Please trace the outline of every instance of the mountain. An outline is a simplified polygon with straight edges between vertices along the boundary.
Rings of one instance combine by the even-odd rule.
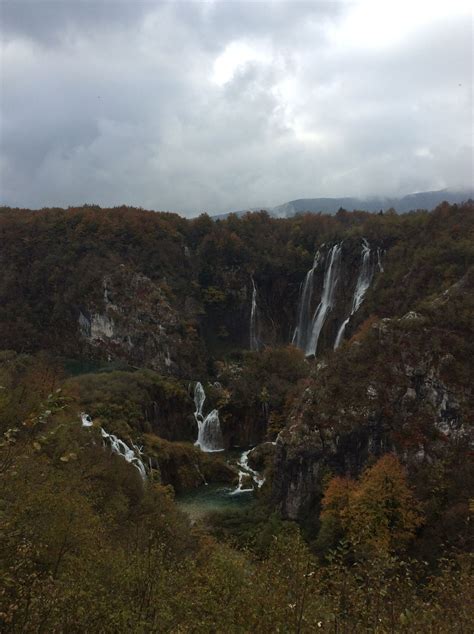
[[[362,199],[354,197],[330,198],[310,198],[293,200],[268,209],[271,216],[283,218],[306,212],[313,213],[326,213],[335,214],[341,208],[348,210],[362,210],[371,212],[386,211],[391,208],[400,213],[405,213],[412,210],[421,209],[431,210],[444,201],[458,204],[474,198],[474,189],[458,191],[444,189],[435,191],[421,192],[407,195],[400,198],[392,197],[373,197]],[[256,211],[257,207],[252,209],[233,212],[240,216],[249,211]],[[221,214],[213,217],[217,219],[225,218],[228,214]]]

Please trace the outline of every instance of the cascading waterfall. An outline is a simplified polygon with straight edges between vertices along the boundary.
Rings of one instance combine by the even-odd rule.
[[[381,261],[382,251],[380,247],[378,247],[377,250],[377,264],[380,272],[384,272],[384,269]]]
[[[356,312],[359,308],[370,285],[373,275],[373,269],[370,264],[370,248],[368,242],[363,238],[362,253],[362,264],[354,293],[352,309],[352,313]]]
[[[352,315],[352,312],[351,315],[345,319],[340,328],[337,334],[334,346],[334,350],[336,350],[340,345],[342,341],[344,334],[346,328],[349,322]]]
[[[105,442],[109,444],[112,452],[124,458],[129,463],[136,467],[140,474],[143,480],[146,480],[146,470],[143,462],[141,458],[141,449],[135,445],[132,444],[132,449],[126,443],[113,434],[109,434],[101,427],[101,435]]]
[[[311,317],[311,303],[313,291],[313,281],[314,273],[318,267],[320,259],[320,252],[318,251],[315,255],[312,268],[307,272],[301,293],[298,307],[297,324],[293,335],[292,344],[305,351],[310,335]]]
[[[335,244],[330,251],[326,268],[321,299],[313,317],[310,330],[311,334],[305,349],[306,356],[316,355],[319,337],[328,314],[333,306],[334,296],[339,277],[339,273],[341,254],[341,244]]]
[[[242,452],[238,462],[239,472],[239,477],[238,486],[232,491],[231,495],[235,495],[241,493],[251,492],[255,489],[252,487],[244,488],[245,479],[251,478],[252,482],[259,488],[264,484],[265,478],[256,471],[251,468],[248,463],[249,454],[253,451],[254,448]]]
[[[252,277],[252,287],[253,285],[252,298],[251,312],[250,319],[250,350],[255,351],[259,351],[259,341],[257,323],[257,291],[255,283]]]
[[[203,452],[215,452],[224,450],[222,431],[221,430],[218,411],[217,409],[212,410],[205,418],[203,414],[203,407],[206,396],[204,389],[201,383],[197,381],[194,391],[194,401],[196,408],[194,414],[198,427],[198,437],[195,443]]]
[[[143,480],[146,481],[146,471],[145,466],[141,458],[142,453],[141,448],[133,444],[131,448],[122,440],[115,435],[107,433],[101,426],[100,432],[105,444],[109,446],[112,452],[118,455],[134,466],[139,472]],[[82,413],[80,415],[83,427],[93,427],[93,422],[91,418],[88,414]]]
[[[364,237],[362,247],[362,263],[355,287],[351,309],[351,311],[349,315],[342,324],[337,334],[334,346],[334,350],[338,348],[342,341],[346,327],[354,313],[359,309],[363,301],[365,295],[371,283],[374,273],[373,266],[371,266],[370,258],[371,254],[370,247],[366,239]],[[378,253],[379,261],[380,263],[380,257]]]
[[[198,422],[198,419],[203,420],[203,407],[206,397],[204,389],[201,383],[197,382],[194,389],[194,401],[196,409],[194,413],[195,418]]]

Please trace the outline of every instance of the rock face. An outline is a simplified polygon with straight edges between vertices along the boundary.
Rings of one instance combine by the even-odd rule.
[[[256,409],[240,408],[229,402],[227,406],[223,409],[221,416],[223,422],[222,424],[225,442],[227,447],[231,448],[236,446],[241,447],[247,447],[256,445],[260,443],[265,439],[266,435],[268,421],[262,408]]]
[[[412,312],[400,319],[384,319],[373,324],[363,338],[317,367],[299,399],[295,402],[288,424],[277,439],[272,493],[274,502],[285,516],[292,519],[301,519],[317,510],[323,490],[325,477],[333,474],[357,476],[367,463],[388,451],[395,452],[413,475],[422,463],[433,464],[449,455],[462,462],[466,460],[474,439],[473,428],[469,423],[473,406],[472,387],[468,378],[458,370],[469,366],[464,340],[450,330],[443,330],[440,310],[447,310],[437,298],[426,309],[425,315]],[[466,302],[467,281],[452,287],[449,297],[452,302]]]
[[[265,346],[286,344],[290,341],[297,308],[299,279],[290,279],[279,270],[274,276],[263,275],[257,270],[252,280],[251,275],[241,267],[226,266],[220,269],[213,279],[211,285],[203,289],[203,303],[206,311],[201,320],[202,333],[207,346],[211,353],[219,356],[221,352],[238,348],[245,349],[261,349]],[[253,305],[256,298],[257,308]],[[251,335],[254,327],[256,331]]]
[[[189,375],[192,369],[196,373],[203,364],[203,349],[198,337],[196,326],[192,326],[193,319],[196,325],[196,308],[189,302],[183,306],[177,304],[167,291],[166,283],[161,284],[140,273],[127,270],[125,266],[121,266],[115,274],[103,277],[103,300],[101,305],[86,304],[79,309],[78,320],[79,331],[85,350],[96,356],[99,354],[109,360],[123,360],[132,365],[145,366],[165,374],[178,376]],[[182,326],[187,317],[190,323],[187,329]]]
[[[305,425],[296,424],[281,433],[277,439],[274,466],[273,496],[284,517],[295,520],[302,519],[315,507],[323,493],[324,477],[332,472],[354,476],[358,475],[369,458],[381,455],[392,448],[387,430],[373,421],[365,427],[361,427],[348,433],[339,434],[332,428],[320,428],[310,429]]]

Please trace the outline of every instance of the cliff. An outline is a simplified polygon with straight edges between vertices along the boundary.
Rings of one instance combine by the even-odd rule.
[[[474,272],[472,269],[446,291],[400,318],[368,320],[361,331],[326,361],[317,363],[310,378],[302,385],[300,397],[295,401],[286,427],[277,438],[272,497],[284,516],[293,519],[317,516],[322,493],[329,475],[356,476],[378,456],[388,451],[396,453],[408,471],[421,499],[433,499],[429,489],[441,469],[450,486],[450,494],[427,521],[428,527],[438,523],[438,531],[447,521],[461,525],[468,509],[467,491],[473,484],[468,464],[474,438],[472,422],[473,399],[471,382],[473,350],[472,338],[468,340],[474,308],[473,295]]]

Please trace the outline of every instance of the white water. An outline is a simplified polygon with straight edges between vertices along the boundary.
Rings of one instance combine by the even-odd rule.
[[[378,247],[377,250],[377,261],[378,267],[380,272],[384,272],[384,269],[381,262],[381,257],[382,253],[380,247]]]
[[[198,427],[198,437],[195,443],[203,452],[215,452],[224,450],[223,438],[217,409],[212,410],[205,418],[203,414],[203,407],[206,396],[204,389],[201,383],[197,381],[194,391],[194,401],[196,408],[194,414]]]
[[[141,449],[132,444],[132,449],[122,440],[113,434],[109,434],[101,427],[101,434],[105,443],[109,445],[112,452],[122,457],[129,463],[136,467],[140,474],[143,480],[146,480],[146,470],[143,462],[141,458]]]
[[[223,438],[220,425],[218,410],[214,408],[202,421],[198,421],[198,438],[194,445],[201,447],[199,448],[205,452],[218,452],[224,450],[223,442]]]
[[[132,447],[131,448],[123,441],[115,435],[107,433],[101,426],[100,432],[105,444],[109,446],[112,452],[122,457],[129,463],[136,467],[140,474],[143,480],[146,480],[146,470],[143,462],[141,458],[142,453],[141,449],[132,443]],[[82,427],[93,427],[93,422],[90,416],[84,412],[80,414],[82,425]]]
[[[263,485],[266,479],[248,465],[248,459],[249,455],[253,450],[254,448],[247,450],[242,453],[238,462],[239,470],[239,480],[238,485],[235,490],[232,491],[231,495],[235,495],[241,493],[250,492],[254,490],[254,487],[244,488],[244,481],[250,477],[254,484],[259,488]]]
[[[334,346],[334,350],[336,350],[340,345],[343,338],[346,327],[350,320],[350,315],[349,317],[345,319],[340,328],[337,334]]]
[[[362,264],[354,294],[352,308],[352,314],[358,310],[371,283],[373,275],[373,269],[370,264],[370,246],[364,238],[362,248]]]
[[[308,343],[305,349],[306,356],[316,355],[319,337],[325,322],[328,314],[333,306],[334,296],[339,277],[340,260],[341,252],[341,244],[336,244],[331,248],[325,273],[322,295],[321,300],[314,314],[311,326],[311,335]]]
[[[315,255],[312,268],[307,272],[300,297],[298,309],[297,324],[293,336],[292,343],[302,350],[305,350],[310,336],[311,316],[311,303],[313,291],[313,281],[314,273],[318,266],[320,259],[320,252],[318,251]]]
[[[206,397],[204,389],[201,383],[197,382],[194,389],[194,401],[196,409],[194,414],[196,421],[203,419],[203,407]]]
[[[257,324],[257,290],[254,281],[252,277],[253,292],[252,290],[252,300],[250,320],[250,350],[255,351],[259,351],[259,342]]]
[[[82,423],[82,427],[91,427],[93,426],[93,422],[90,416],[84,412],[80,415]]]
[[[361,267],[355,288],[352,302],[351,311],[347,319],[342,324],[337,334],[334,346],[334,350],[338,348],[342,341],[346,327],[354,313],[359,309],[364,299],[366,293],[371,283],[373,277],[374,271],[370,261],[370,257],[371,253],[369,245],[367,241],[363,238],[362,251],[362,262]]]

